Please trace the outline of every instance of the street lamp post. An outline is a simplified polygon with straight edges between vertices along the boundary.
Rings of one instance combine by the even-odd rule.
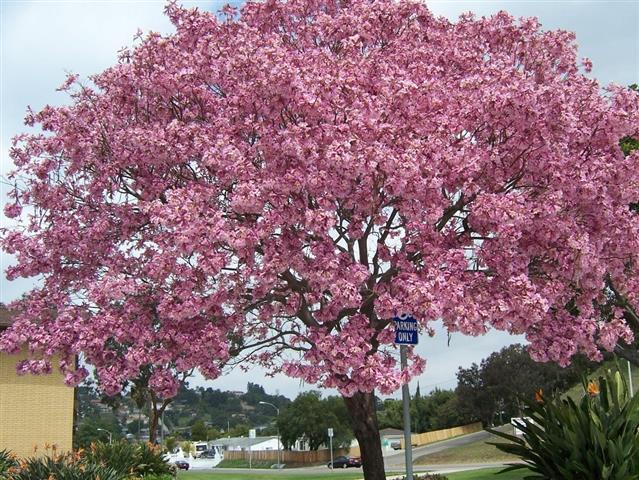
[[[108,430],[101,428],[97,428],[97,431],[101,431],[106,432],[109,436],[109,445],[113,444],[112,443],[112,433]]]
[[[277,430],[277,444],[278,449],[277,460],[277,467],[279,470],[281,464],[280,443],[280,438],[279,425],[277,425],[277,421],[276,420]],[[260,401],[259,404],[268,405],[276,409],[277,415],[277,419],[279,419],[279,408],[271,403],[262,401]]]

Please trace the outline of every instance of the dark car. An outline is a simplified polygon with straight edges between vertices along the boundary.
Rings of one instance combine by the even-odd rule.
[[[181,460],[177,460],[176,462],[175,460],[175,465],[178,469],[183,470],[189,470],[190,466],[188,462]]]
[[[361,459],[358,457],[353,457],[339,456],[334,458],[332,463],[330,462],[327,464],[328,468],[342,468],[357,467],[361,467]]]

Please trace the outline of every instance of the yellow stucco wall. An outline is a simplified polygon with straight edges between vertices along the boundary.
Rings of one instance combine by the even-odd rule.
[[[45,444],[56,445],[59,451],[69,451],[72,447],[73,413],[74,390],[64,384],[62,376],[56,371],[49,375],[17,375],[15,369],[16,362],[20,360],[20,355],[7,355],[0,352],[0,450],[9,449],[22,458],[34,455],[34,445],[38,445],[38,454],[43,453]]]

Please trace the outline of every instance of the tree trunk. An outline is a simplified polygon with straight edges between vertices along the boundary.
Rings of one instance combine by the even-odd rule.
[[[343,397],[350,416],[352,428],[359,443],[365,480],[385,480],[385,472],[376,412],[376,402],[374,393],[364,393],[358,392],[351,397]]]
[[[159,421],[163,413],[169,404],[171,403],[172,399],[165,399],[158,408],[158,399],[152,392],[151,397],[151,412],[149,424],[149,442],[155,445],[157,441],[157,432],[159,424]],[[165,428],[164,427],[163,423],[161,428]]]
[[[154,404],[151,410],[149,425],[149,442],[154,445],[155,445],[157,438],[157,429],[158,425],[159,415],[156,405]]]

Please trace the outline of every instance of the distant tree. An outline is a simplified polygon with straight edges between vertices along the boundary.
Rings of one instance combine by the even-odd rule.
[[[444,403],[438,405],[435,410],[432,426],[434,430],[448,428],[460,425],[464,423],[463,418],[459,411],[459,402],[457,393],[453,391],[453,395],[448,398]]]
[[[172,436],[165,438],[165,447],[168,452],[171,452],[175,450],[178,446],[178,441],[176,437]]]
[[[192,425],[191,430],[191,439],[195,441],[200,441],[208,439],[208,429],[206,425],[203,420],[198,420]]]
[[[423,396],[418,388],[411,400],[411,428],[413,432],[422,432],[455,426],[462,423],[462,418],[457,411],[456,393],[451,390],[444,390],[436,389],[427,395]],[[403,409],[401,400],[385,399],[378,413],[378,418],[380,429],[387,428],[403,428]]]
[[[486,425],[521,414],[520,397],[533,399],[535,391],[541,389],[547,392],[566,389],[577,382],[583,372],[592,364],[581,356],[574,357],[571,367],[562,368],[553,363],[539,363],[532,360],[523,345],[515,344],[492,354],[478,365],[474,363],[466,369],[460,367],[457,374],[458,384],[456,391],[458,410],[464,421],[481,421]]]
[[[148,428],[148,423],[145,419],[142,419],[138,420],[133,420],[127,423],[126,428],[129,433],[136,434],[138,431],[138,429],[142,430],[140,429]]]
[[[439,418],[440,413],[443,406],[456,397],[456,394],[451,390],[444,390],[435,388],[429,395],[418,398],[416,394],[414,403],[416,415],[415,431],[420,432],[429,431],[441,428],[445,428],[459,424],[458,417],[444,420]]]
[[[242,423],[236,425],[229,430],[229,436],[234,437],[239,437],[248,436],[249,431],[251,427],[248,424]]]
[[[378,421],[380,429],[389,428],[396,428],[401,429],[403,422],[401,401],[393,399],[387,399],[382,402],[380,411],[378,411]]]
[[[264,389],[261,385],[252,383],[249,382],[247,386],[247,393],[242,396],[242,399],[251,405],[257,405],[261,401],[265,401],[267,395]]]
[[[196,452],[192,441],[183,441],[180,446],[186,457],[187,456],[188,456]]]
[[[332,397],[322,400],[319,392],[307,392],[299,395],[280,415],[277,422],[280,432],[282,443],[286,449],[290,449],[297,440],[303,440],[307,443],[310,450],[317,450],[322,444],[328,444],[328,428],[333,428],[334,432],[333,445],[338,446],[349,444],[354,435],[349,427],[349,417],[342,398]]]
[[[326,412],[331,412],[337,423],[328,426],[334,429],[333,445],[339,447],[345,447],[350,445],[354,437],[354,433],[351,427],[351,419],[346,406],[342,397],[334,396],[330,396],[322,399],[321,404]]]
[[[73,438],[73,443],[75,448],[87,447],[92,443],[98,441],[107,441],[109,437],[107,433],[98,429],[106,430],[111,433],[113,440],[122,438],[121,428],[115,416],[114,415],[102,414],[103,415],[89,417],[83,420],[80,424]]]

